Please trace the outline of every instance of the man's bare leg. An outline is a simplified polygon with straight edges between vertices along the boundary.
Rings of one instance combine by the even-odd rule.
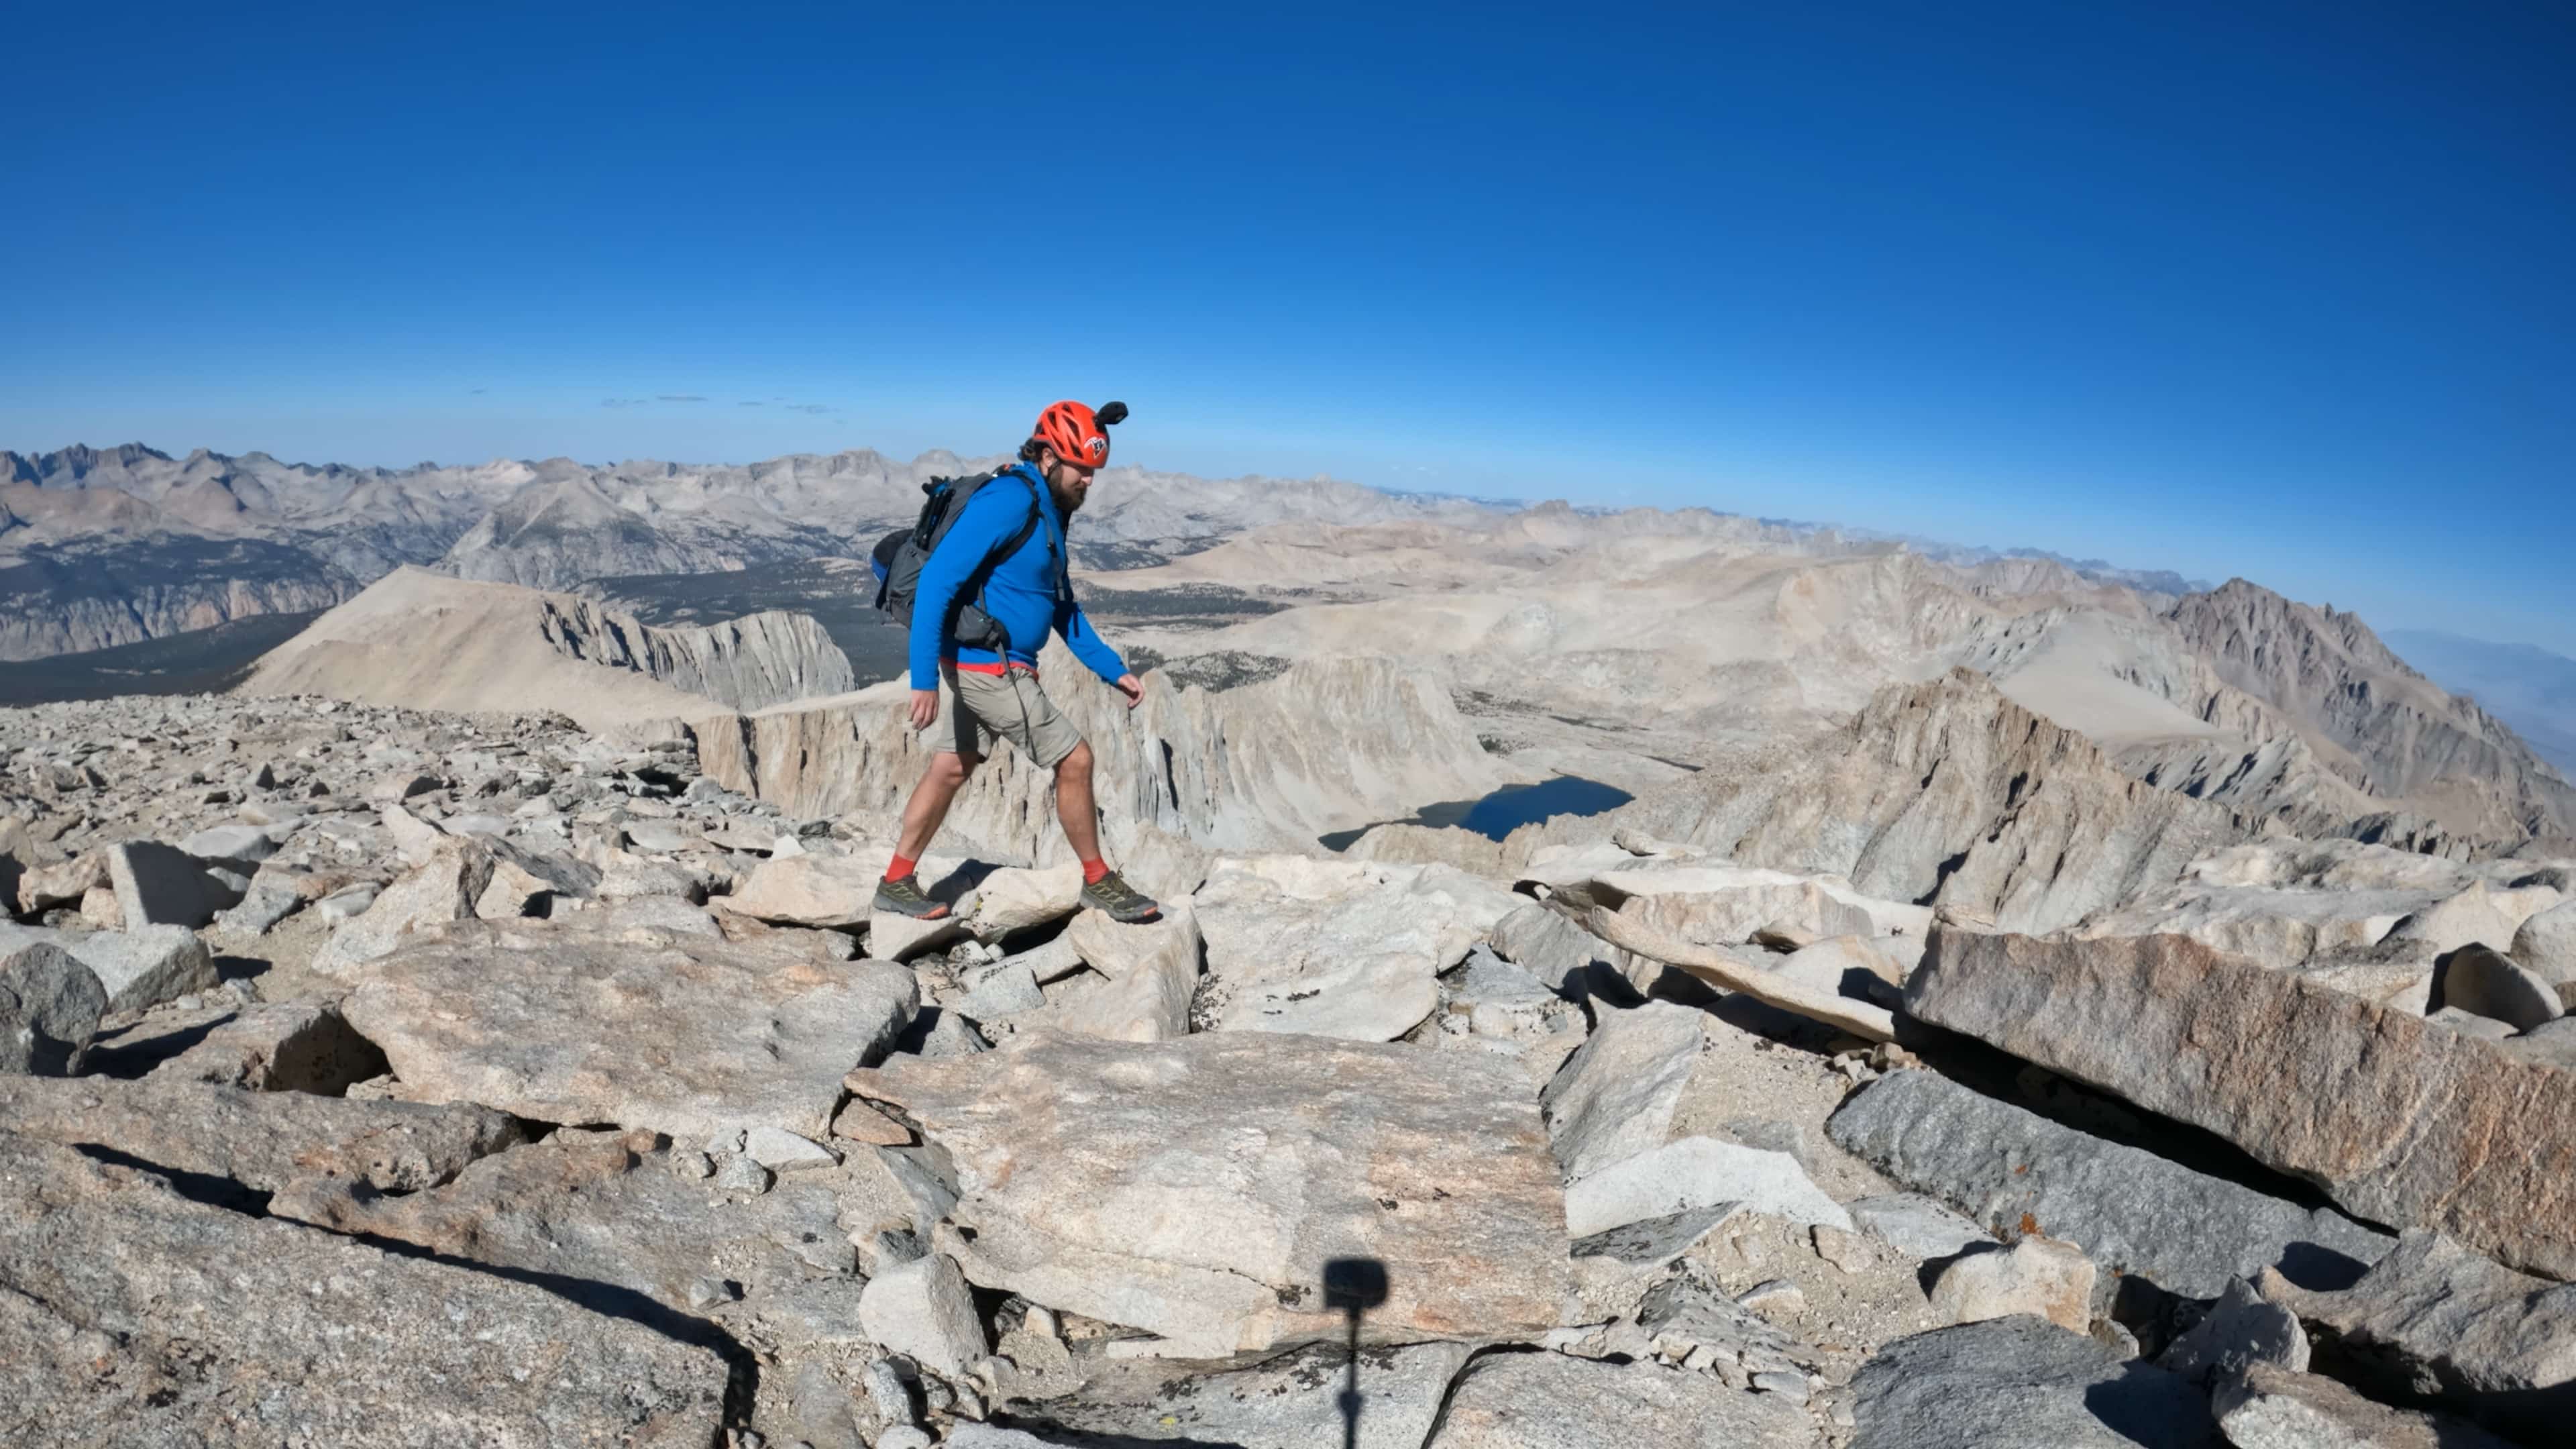
[[[1059,819],[1069,844],[1086,871],[1081,904],[1102,909],[1121,922],[1151,921],[1160,913],[1158,903],[1136,891],[1101,861],[1093,786],[1093,757],[1087,743],[1079,745],[1056,769],[1056,790]]]
[[[906,859],[919,859],[941,827],[955,797],[980,762],[980,757],[944,751],[934,752],[924,774],[907,801],[896,852]]]
[[[1100,859],[1093,781],[1093,755],[1085,741],[1079,744],[1056,766],[1055,777],[1057,812],[1065,835],[1078,861],[1091,862]]]
[[[911,881],[913,866],[935,836],[958,793],[979,762],[979,757],[940,750],[934,754],[906,804],[894,860],[890,865],[886,884],[880,887],[878,909],[897,909],[921,919],[939,919],[949,914],[946,904],[931,906],[917,895],[917,887],[896,883]]]

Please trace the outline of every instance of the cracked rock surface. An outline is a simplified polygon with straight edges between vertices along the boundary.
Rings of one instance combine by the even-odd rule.
[[[308,697],[130,699],[0,714],[0,1440],[55,1443],[893,1446],[1337,1443],[1352,1381],[1369,1449],[1697,1444],[1852,1448],[2554,1443],[2576,1375],[2567,1293],[2558,928],[2576,865],[2448,851],[2454,836],[2386,824],[2425,849],[2299,838],[2159,785],[1968,678],[1915,680],[1763,769],[1645,772],[1614,819],[1565,817],[1494,840],[1446,827],[1379,826],[1342,854],[1316,844],[1417,753],[1478,791],[1519,769],[1515,740],[1594,728],[1484,713],[1477,742],[1435,680],[1385,658],[1299,661],[1219,691],[1157,696],[1130,722],[1082,702],[1105,763],[1104,839],[1165,915],[1134,927],[1077,908],[1077,873],[1017,828],[1050,819],[1042,781],[995,763],[922,876],[959,919],[927,928],[871,909],[917,744],[861,693],[708,724],[454,713]],[[1395,726],[1356,752],[1311,725],[1334,711]]]

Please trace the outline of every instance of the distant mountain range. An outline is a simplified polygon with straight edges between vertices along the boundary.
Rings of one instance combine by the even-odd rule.
[[[2576,835],[2576,789],[2565,780],[2576,664],[2535,651],[2401,633],[2395,643],[2476,700],[2446,694],[2350,615],[2298,604],[2240,580],[2210,590],[2170,572],[1687,510],[1608,510],[1387,492],[1329,480],[1211,479],[1120,468],[1108,472],[1075,537],[1095,599],[1161,657],[1214,648],[1265,657],[1389,654],[1449,674],[1473,696],[1520,701],[1522,716],[1581,723],[1605,707],[1665,745],[1613,734],[1577,744],[1686,758],[1729,733],[1770,739],[1863,708],[1878,689],[1966,664],[2022,706],[2094,740],[2125,776],[2314,835],[2351,835],[2445,853]],[[432,600],[435,577],[567,591],[691,626],[783,606],[854,633],[819,597],[849,606],[851,561],[916,514],[924,481],[997,463],[936,451],[903,463],[866,450],[735,465],[502,461],[466,467],[362,468],[126,447],[0,458],[0,660],[68,655],[64,669],[119,680],[146,662],[120,648],[233,622],[333,608],[408,565],[428,571],[382,599]],[[1250,601],[1227,619],[1196,619],[1218,598]],[[350,639],[402,632],[372,615]],[[1180,609],[1160,637],[1136,623]],[[41,698],[50,679],[6,681]]]
[[[400,565],[418,565],[460,577],[566,590],[603,577],[699,574],[865,553],[879,536],[913,517],[926,479],[987,469],[1005,460],[934,451],[902,463],[867,449],[716,466],[641,460],[596,466],[565,458],[396,469],[284,462],[261,451],[232,457],[200,449],[180,457],[135,443],[30,454],[0,451],[0,662],[99,650],[272,613],[310,612],[334,606]],[[1348,525],[1496,516],[1526,506],[1509,500],[1383,490],[1325,479],[1224,478],[1112,468],[1076,536],[1077,561],[1094,568],[1148,567],[1271,522],[1302,521]],[[2061,564],[2087,581],[2176,596],[2202,586],[2167,572],[2134,571],[2027,550],[1995,551],[1810,523],[1778,526],[1813,552],[1872,551],[1894,541],[1961,568],[2007,558]]]
[[[1863,545],[1897,545],[1934,560],[1970,571],[1994,563],[2018,560],[2056,565],[2086,581],[2171,597],[2214,589],[2212,582],[2186,577],[2170,569],[2137,569],[2118,566],[2101,559],[2083,559],[2032,547],[1999,548],[1955,543],[1914,534],[1780,517],[1754,516],[1749,521],[1794,535],[1828,535]],[[1594,516],[1610,516],[1629,510],[1608,506],[1586,506],[1577,511]],[[1480,499],[1470,500],[1504,508],[1525,507],[1523,503]]]
[[[282,462],[261,452],[233,457],[200,450],[179,458],[139,444],[25,455],[0,450],[0,661],[96,650],[262,614],[327,609],[405,563],[464,577],[561,590],[598,577],[699,573],[865,552],[885,532],[913,519],[927,479],[976,471],[1004,462],[935,451],[902,463],[866,450],[722,466],[636,461],[600,466],[563,459],[391,470]],[[1264,523],[1296,519],[1356,523],[1453,518],[1490,508],[1464,500],[1393,494],[1325,479],[1206,479],[1123,467],[1110,470],[1076,537],[1077,560],[1101,568],[1157,563]]]
[[[2509,724],[2564,773],[2576,779],[2576,660],[2531,645],[2489,642],[2436,631],[2391,629],[2381,636],[2425,674],[2451,692],[2472,697],[2488,711]]]
[[[1951,544],[1911,535],[1877,535],[1865,530],[1853,530],[1856,537],[1888,537],[1941,562],[1966,569],[2012,559],[2056,564],[2093,583],[2118,585],[2144,593],[2171,596],[2210,592],[2215,586],[2208,581],[2188,578],[2172,570],[2124,568],[2100,559],[2079,559],[2047,550],[2025,547],[1997,548]]]
[[[2301,829],[2415,831],[2413,824],[2354,825],[2398,803],[2470,836],[2567,835],[2576,824],[2576,797],[2558,775],[2576,760],[2576,660],[2444,635],[2399,632],[2389,642],[2474,703],[2440,690],[2352,616],[2296,604],[2240,581],[2212,590],[2168,571],[2124,569],[2035,550],[1970,548],[1853,529],[1744,519],[1703,509],[1615,511],[1382,491],[1326,479],[1207,479],[1126,468],[1110,470],[1076,534],[1078,560],[1093,569],[1146,570],[1187,558],[1218,586],[1279,588],[1273,606],[1498,581],[1524,569],[1672,567],[1694,580],[1726,558],[1886,561],[1859,574],[1885,595],[1830,610],[1793,593],[1781,605],[1823,633],[1793,650],[1820,658],[1893,630],[1863,652],[1970,664],[2060,721],[2092,732],[2136,778],[2286,819]],[[284,463],[268,455],[170,454],[132,444],[0,458],[0,661],[96,652],[251,618],[326,610],[406,564],[458,578],[643,598],[663,581],[856,557],[916,513],[924,481],[997,464],[939,451],[901,463],[870,451],[790,456],[747,465],[550,461],[391,469]],[[2096,697],[2106,676],[2161,700],[2183,725],[2138,733]],[[1866,670],[1806,686],[1808,708],[1837,705]],[[1716,600],[1696,584],[1674,626],[1705,632]],[[1699,687],[1678,679],[1641,695],[1641,704]],[[1522,656],[1486,642],[1471,649],[1502,664]]]
[[[1349,528],[1279,524],[1151,569],[1093,576],[1090,601],[1105,613],[1130,592],[1232,586],[1286,607],[1190,637],[1121,634],[1177,658],[1186,650],[1289,659],[1380,653],[1452,671],[1464,697],[1497,718],[1498,738],[1571,749],[1584,771],[1604,769],[1599,751],[1695,763],[1739,742],[1764,750],[1816,728],[1835,729],[1885,690],[1963,666],[1989,678],[2014,704],[2094,742],[2122,775],[2317,838],[2345,836],[2451,855],[2576,837],[2576,789],[2491,712],[2445,693],[2390,650],[2353,614],[2298,603],[2243,580],[2178,596],[2084,576],[2066,564],[2020,555],[1952,565],[1900,544],[1690,510],[1577,511],[1556,503],[1457,523]],[[1643,783],[1594,773],[1633,793]]]

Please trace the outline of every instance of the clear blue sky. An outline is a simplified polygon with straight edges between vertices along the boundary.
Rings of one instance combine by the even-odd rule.
[[[551,455],[737,460],[838,447],[1004,449],[1055,396],[1131,401],[1119,461],[1211,474],[1312,474],[1481,494],[1721,507],[2249,578],[2374,619],[2576,649],[2576,7],[2544,4],[2164,4],[1340,7],[655,6],[19,6],[0,33],[10,60],[0,130],[0,447],[124,442],[385,464]]]

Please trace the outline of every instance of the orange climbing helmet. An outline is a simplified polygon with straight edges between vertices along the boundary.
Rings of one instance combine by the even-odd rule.
[[[1096,468],[1105,464],[1111,448],[1106,428],[1124,420],[1129,411],[1123,402],[1110,402],[1096,410],[1079,402],[1069,400],[1056,402],[1043,411],[1033,432],[1033,440],[1050,446],[1060,459],[1080,466]]]

